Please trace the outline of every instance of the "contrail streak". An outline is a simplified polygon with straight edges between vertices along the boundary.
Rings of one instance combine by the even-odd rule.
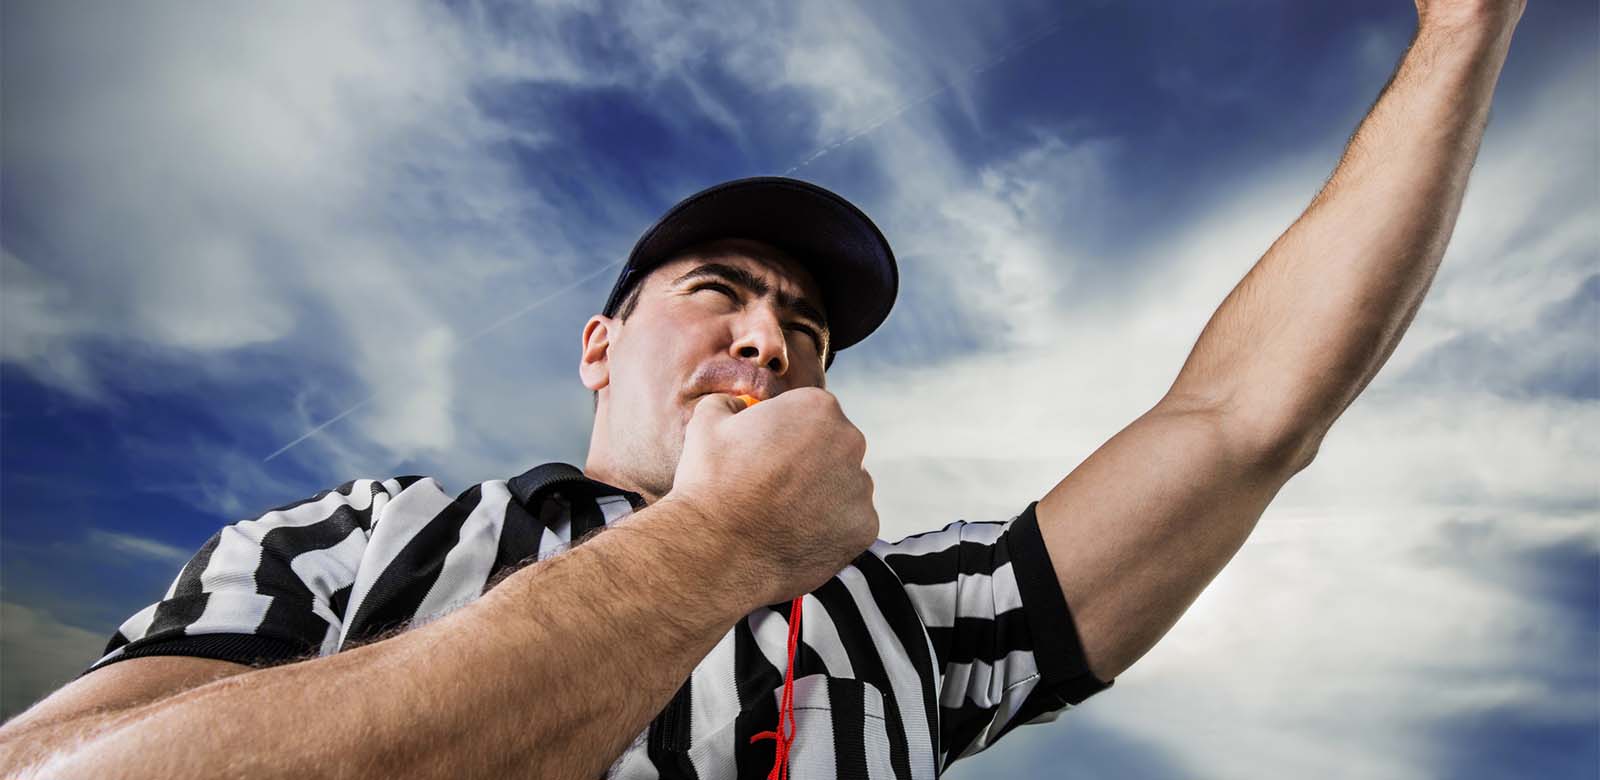
[[[883,116],[839,140],[820,148],[798,163],[784,171],[783,175],[789,175],[837,149],[849,144],[904,114],[908,111],[949,91],[960,81],[968,80],[998,65],[1017,53],[1035,45],[1059,31],[1072,14],[1068,14],[1043,30],[1008,47],[992,58],[971,68],[960,78],[945,83],[917,98],[902,104]]]
[[[370,395],[351,407],[326,421],[316,426],[297,438],[265,457],[262,463],[269,462],[279,455],[283,453],[364,406],[375,397]]]
[[[565,286],[546,295],[503,317],[469,336],[458,345],[457,349],[463,349],[487,335],[526,315],[542,305],[576,288],[621,264],[624,260],[618,260],[607,264]],[[375,394],[370,394],[347,409],[313,428],[265,457],[263,463],[268,462],[363,407],[375,398]]]

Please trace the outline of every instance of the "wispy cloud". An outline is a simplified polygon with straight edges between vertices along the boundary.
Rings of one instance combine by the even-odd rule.
[[[34,291],[69,290],[52,320],[7,308],[9,343],[44,345],[29,349],[24,366],[68,365],[38,376],[86,392],[107,373],[137,383],[137,368],[90,357],[151,349],[190,364],[253,345],[318,370],[323,383],[358,398],[363,388],[375,396],[361,433],[397,456],[449,449],[454,441],[452,367],[461,331],[475,326],[470,306],[488,286],[512,295],[581,271],[585,261],[561,235],[536,228],[561,222],[535,192],[519,188],[504,145],[529,142],[539,127],[512,127],[485,119],[472,100],[479,79],[507,70],[503,57],[469,57],[500,39],[477,40],[437,6],[400,5],[379,16],[287,4],[242,24],[203,15],[228,13],[220,9],[148,7],[137,14],[25,8],[11,19],[31,34],[14,37],[17,61],[53,79],[29,80],[9,95],[5,143],[9,186],[42,195],[15,206],[22,229],[7,231],[7,271]],[[293,56],[282,56],[277,42],[293,39]],[[65,58],[67,51],[94,51],[89,60]],[[509,296],[500,311],[517,308]]]
[[[70,306],[71,291],[22,262],[7,249],[0,249],[0,305],[7,327],[0,329],[0,360],[20,366],[42,381],[82,399],[106,403],[106,391],[97,374],[80,351],[79,341],[91,328],[84,314]]]
[[[85,541],[89,545],[101,548],[113,554],[134,556],[144,558],[156,563],[176,567],[188,561],[193,552],[160,542],[130,534],[114,532],[98,529],[91,529]]]

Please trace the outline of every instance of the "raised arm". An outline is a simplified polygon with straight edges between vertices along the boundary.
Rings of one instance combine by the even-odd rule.
[[[1164,635],[1245,541],[1264,509],[1287,480],[1310,463],[1325,433],[1387,360],[1416,312],[1445,251],[1488,117],[1493,92],[1524,0],[1419,0],[1419,27],[1395,74],[1354,134],[1335,172],[1301,217],[1281,236],[1214,313],[1169,392],[1157,405],[1112,438],[1047,494],[1037,507],[1042,536],[1079,629],[1091,670],[1104,681],[1121,674]]]

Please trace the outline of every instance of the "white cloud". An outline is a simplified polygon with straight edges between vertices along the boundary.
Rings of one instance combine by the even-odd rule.
[[[90,529],[86,539],[86,544],[112,554],[141,557],[157,562],[180,567],[191,558],[192,552],[178,547],[135,535],[108,531],[101,529]]]
[[[86,400],[102,401],[106,399],[104,386],[89,364],[76,350],[76,343],[91,327],[83,314],[70,307],[71,292],[62,284],[48,278],[17,258],[8,250],[0,251],[0,347],[0,360],[18,365],[45,382]]]
[[[40,75],[8,95],[6,160],[15,185],[39,196],[24,231],[7,230],[7,276],[22,279],[19,294],[7,287],[7,355],[46,380],[91,397],[101,374],[127,367],[90,363],[83,350],[98,342],[125,352],[137,347],[198,364],[209,354],[259,346],[323,369],[325,386],[374,395],[363,435],[401,458],[445,450],[453,443],[455,328],[467,325],[488,288],[511,296],[582,266],[559,233],[532,233],[528,222],[557,223],[537,193],[522,190],[495,145],[538,131],[491,122],[473,104],[471,91],[487,69],[504,73],[504,56],[476,57],[496,41],[471,39],[441,8],[423,4],[393,6],[373,15],[356,6],[282,5],[253,11],[247,22],[223,7],[147,6],[136,12],[74,7],[16,15],[18,60]],[[48,294],[56,302],[46,317],[30,302]]]

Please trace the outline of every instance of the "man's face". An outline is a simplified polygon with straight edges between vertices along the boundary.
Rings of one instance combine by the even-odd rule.
[[[610,468],[621,473],[644,495],[657,498],[670,490],[687,423],[698,400],[708,393],[749,394],[764,400],[796,386],[825,386],[824,360],[829,342],[821,296],[813,278],[801,265],[772,247],[752,241],[733,239],[706,244],[656,268],[640,283],[638,302],[625,321],[597,315],[586,324],[582,372],[585,385],[598,392],[595,445],[602,446]]]

